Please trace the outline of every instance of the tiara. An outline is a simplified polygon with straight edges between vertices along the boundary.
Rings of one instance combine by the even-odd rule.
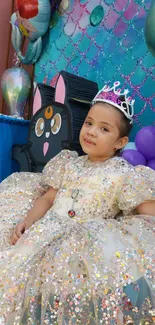
[[[92,104],[95,104],[97,102],[104,102],[112,105],[119,109],[130,121],[130,123],[133,123],[134,107],[135,100],[133,100],[129,95],[128,97],[129,91],[130,90],[126,89],[125,88],[124,92],[121,92],[121,89],[117,87],[121,86],[119,81],[116,81],[111,88],[107,85],[106,85],[99,91],[95,97],[92,102]],[[124,101],[119,99],[122,95],[124,97]]]

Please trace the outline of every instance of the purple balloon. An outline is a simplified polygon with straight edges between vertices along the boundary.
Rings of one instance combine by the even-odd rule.
[[[131,164],[134,166],[141,165],[146,165],[146,160],[143,155],[139,152],[135,150],[129,149],[130,150],[125,150],[122,154],[121,156]]]
[[[145,157],[147,161],[149,161],[155,158],[155,127],[151,126],[147,126],[147,127],[142,128],[137,134],[135,141],[136,146],[138,151]]]
[[[155,170],[155,159],[150,160],[147,164],[147,166],[154,170]]]

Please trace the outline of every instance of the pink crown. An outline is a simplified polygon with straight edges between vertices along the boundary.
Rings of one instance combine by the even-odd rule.
[[[134,107],[134,103],[135,101],[129,96],[128,98],[129,90],[127,89],[123,91],[125,92],[121,92],[121,89],[117,87],[121,86],[119,81],[116,81],[111,88],[107,85],[104,86],[97,94],[93,100],[94,101],[91,103],[95,104],[97,102],[104,102],[112,105],[119,109],[130,121],[132,123],[133,123]],[[124,97],[124,101],[123,101],[119,99],[122,95]]]

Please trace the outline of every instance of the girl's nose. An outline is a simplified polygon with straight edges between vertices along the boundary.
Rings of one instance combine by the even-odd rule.
[[[88,135],[95,137],[96,137],[97,132],[96,131],[96,127],[95,126],[91,126],[88,131],[88,133],[87,131]]]

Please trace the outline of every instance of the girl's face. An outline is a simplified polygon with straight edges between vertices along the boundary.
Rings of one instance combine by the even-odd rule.
[[[120,134],[121,114],[117,109],[110,105],[106,103],[98,103],[93,105],[88,114],[81,130],[80,135],[80,143],[84,152],[89,156],[90,160],[95,161],[103,161],[111,157],[113,157],[118,149],[122,149],[128,142],[128,137],[124,137],[120,138]]]

